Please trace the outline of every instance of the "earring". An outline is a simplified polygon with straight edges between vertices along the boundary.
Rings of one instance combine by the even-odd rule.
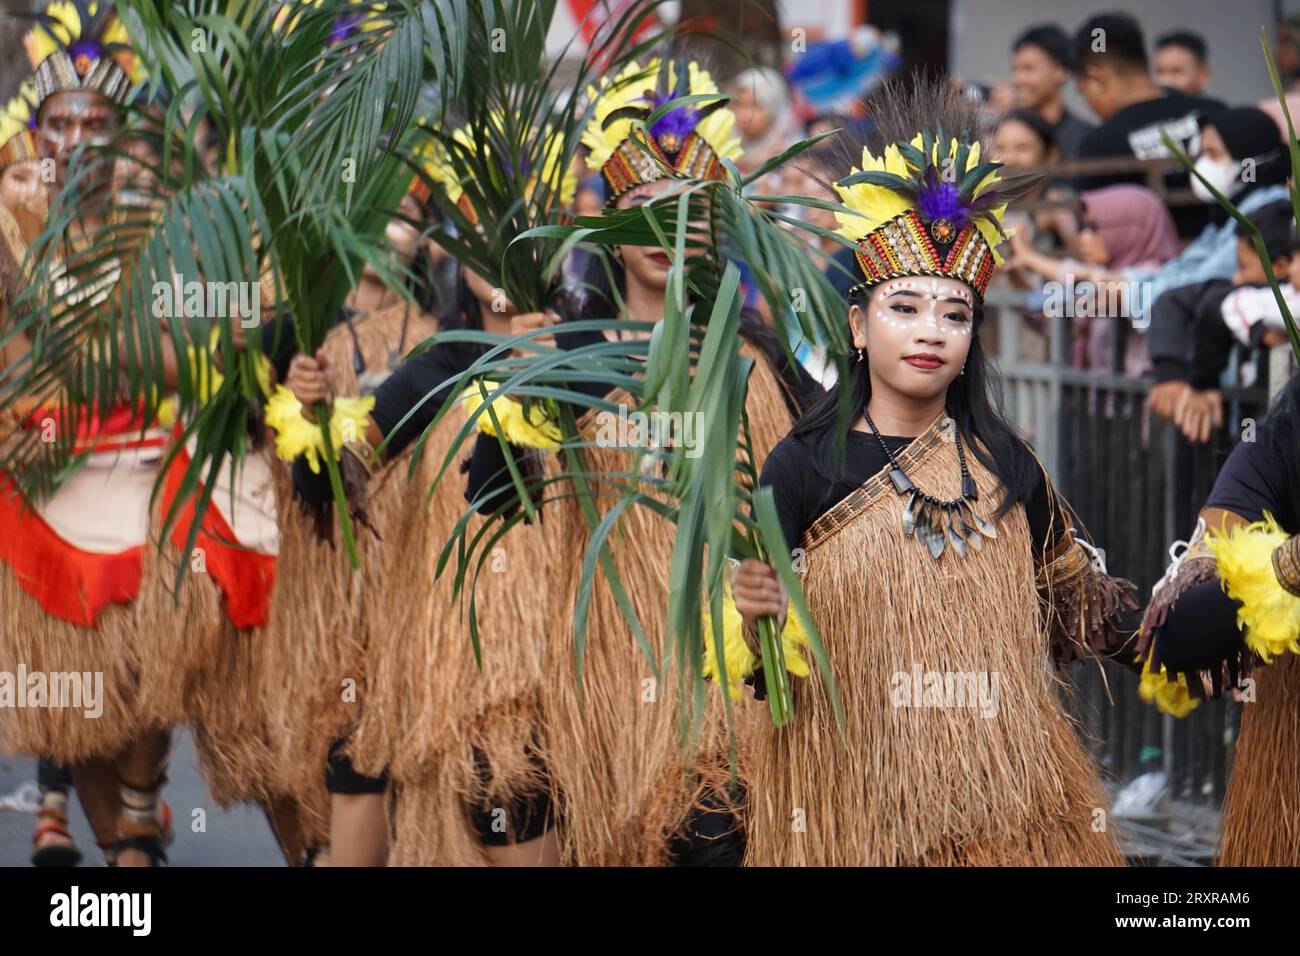
[[[965,367],[965,363],[963,363],[963,365],[959,371],[959,376],[964,376]]]
[[[863,361],[863,351],[860,347],[857,351],[857,362],[860,363]]]

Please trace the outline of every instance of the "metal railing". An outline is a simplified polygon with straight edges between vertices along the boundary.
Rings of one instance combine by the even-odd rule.
[[[1103,550],[1109,570],[1133,580],[1144,602],[1167,565],[1169,544],[1188,536],[1218,473],[1248,420],[1262,418],[1270,396],[1291,372],[1289,358],[1271,361],[1269,381],[1251,388],[1225,387],[1225,423],[1205,445],[1191,445],[1171,426],[1156,420],[1145,407],[1152,380],[1123,376],[1115,348],[1110,372],[1070,367],[1071,319],[1061,316],[1047,318],[1047,360],[1038,362],[1019,359],[1025,294],[1011,290],[989,290],[986,324],[997,323],[997,364],[1004,383],[1003,409],[1033,444],[1058,489],[1067,498],[1095,543]],[[1146,748],[1159,748],[1171,798],[1216,807],[1223,798],[1241,707],[1230,700],[1207,702],[1182,721],[1160,714],[1137,697],[1137,675],[1117,665],[1083,665],[1072,670],[1073,707],[1099,763],[1121,783],[1153,765],[1142,757]],[[1120,320],[1114,319],[1112,342],[1121,341]]]

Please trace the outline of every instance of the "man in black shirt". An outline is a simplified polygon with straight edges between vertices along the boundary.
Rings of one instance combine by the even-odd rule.
[[[1017,107],[1035,110],[1050,127],[1063,161],[1075,159],[1085,135],[1094,127],[1066,110],[1062,97],[1062,89],[1069,76],[1070,62],[1070,40],[1062,29],[1054,25],[1042,25],[1030,28],[1020,35],[1012,44],[1011,79]]]
[[[1088,133],[1080,146],[1078,159],[1133,157],[1140,159],[1156,159],[1170,156],[1161,139],[1166,132],[1192,160],[1200,153],[1199,117],[1222,107],[1217,101],[1160,89],[1150,74],[1142,30],[1134,18],[1120,12],[1093,16],[1079,29],[1074,40],[1074,66],[1078,90],[1103,123]],[[1180,237],[1191,238],[1198,234],[1207,222],[1208,206],[1171,207]],[[1084,175],[1076,182],[1080,191],[1123,182],[1144,182],[1140,172]],[[1181,171],[1166,176],[1167,189],[1187,189],[1189,176]]]

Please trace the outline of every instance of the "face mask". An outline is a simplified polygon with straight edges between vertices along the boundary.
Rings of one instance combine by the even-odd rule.
[[[1220,193],[1230,199],[1243,187],[1240,165],[1233,160],[1219,161],[1202,156],[1196,162],[1194,168]],[[1200,180],[1193,176],[1191,180],[1191,189],[1195,196],[1202,201],[1208,203],[1216,202],[1214,197]]]

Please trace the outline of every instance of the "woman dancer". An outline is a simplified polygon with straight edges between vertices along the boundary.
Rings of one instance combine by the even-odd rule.
[[[1105,801],[1097,771],[1062,706],[1050,665],[1114,648],[1122,637],[1112,626],[1128,585],[1107,576],[1030,451],[996,412],[980,336],[983,292],[995,265],[1007,192],[967,131],[979,129],[966,103],[940,86],[922,82],[908,90],[894,85],[881,95],[874,114],[883,149],[840,182],[840,194],[853,215],[841,215],[841,234],[855,240],[863,281],[851,293],[848,321],[859,360],[846,382],[853,416],[844,456],[836,455],[836,395],[811,412],[769,456],[761,481],[772,488],[787,545],[804,548],[804,587],[812,619],[822,633],[843,707],[842,736],[832,702],[819,678],[794,682],[795,722],[767,734],[742,771],[749,789],[747,863],[761,865],[1118,865],[1120,857],[1102,816]],[[746,560],[734,576],[734,598],[747,634],[763,615],[787,619],[787,598],[770,566]]]

